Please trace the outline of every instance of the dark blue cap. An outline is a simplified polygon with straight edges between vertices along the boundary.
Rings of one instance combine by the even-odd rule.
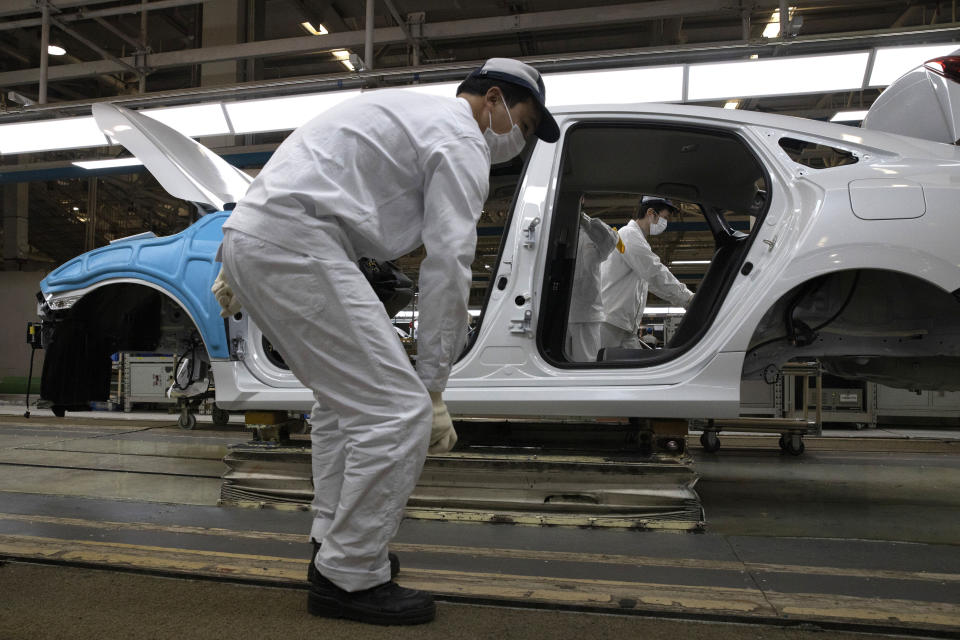
[[[556,121],[545,106],[545,88],[541,74],[531,66],[514,59],[506,58],[491,58],[485,62],[483,66],[473,71],[468,77],[486,78],[499,80],[520,86],[529,90],[534,100],[540,108],[541,118],[539,125],[535,132],[536,137],[546,142],[556,142],[559,138],[559,129]]]

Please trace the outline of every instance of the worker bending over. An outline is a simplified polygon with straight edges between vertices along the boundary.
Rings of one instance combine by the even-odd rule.
[[[646,237],[661,234],[667,227],[669,215],[678,211],[671,201],[645,195],[641,200],[637,216],[618,231],[624,246],[623,253],[614,252],[601,266],[602,297],[605,319],[602,327],[601,338],[603,347],[641,348],[638,333],[649,290],[673,305],[687,308],[694,294],[670,272],[653,251]]]
[[[399,89],[373,90],[332,108],[294,131],[271,157],[224,225],[222,280],[214,287],[220,301],[232,311],[229,288],[316,401],[311,415],[314,494],[311,537],[318,547],[310,574],[309,612],[379,624],[414,624],[432,620],[436,609],[431,595],[393,583],[387,545],[396,532],[428,452],[449,452],[457,438],[441,394],[467,336],[469,287],[477,237],[476,227],[487,195],[490,166],[518,156],[531,134],[551,143],[560,135],[555,121],[544,106],[545,90],[538,71],[516,60],[494,58],[470,74],[450,99]],[[361,256],[391,261],[423,245],[426,250],[419,278],[420,304],[417,363],[415,372],[384,309],[356,263]]]

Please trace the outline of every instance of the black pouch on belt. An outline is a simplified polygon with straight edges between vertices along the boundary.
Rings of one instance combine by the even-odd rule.
[[[401,310],[409,304],[413,297],[415,289],[413,281],[401,271],[393,261],[381,261],[364,257],[359,259],[358,264],[361,271],[371,285],[374,291],[385,307],[389,317],[393,318]]]

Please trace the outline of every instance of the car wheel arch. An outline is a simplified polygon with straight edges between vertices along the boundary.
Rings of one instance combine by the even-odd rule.
[[[814,358],[857,354],[858,349],[895,357],[907,357],[945,349],[960,356],[960,296],[917,274],[898,270],[863,267],[838,269],[810,277],[792,287],[765,308],[754,326],[745,352],[742,377],[747,380],[763,377],[764,370],[795,358]],[[844,354],[843,349],[848,347],[852,353]]]

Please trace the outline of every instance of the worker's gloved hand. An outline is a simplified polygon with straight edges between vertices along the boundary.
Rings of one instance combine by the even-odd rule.
[[[428,451],[429,455],[449,452],[457,442],[457,435],[446,406],[442,398],[441,392],[429,392],[433,406],[433,422]]]
[[[211,288],[211,289],[221,308],[220,316],[226,318],[238,313],[242,307],[239,301],[235,296],[231,288],[225,280],[222,266],[220,271]]]
[[[580,218],[580,227],[595,245],[602,256],[607,256],[616,248],[620,240],[618,233],[600,218],[591,218],[581,211]]]

